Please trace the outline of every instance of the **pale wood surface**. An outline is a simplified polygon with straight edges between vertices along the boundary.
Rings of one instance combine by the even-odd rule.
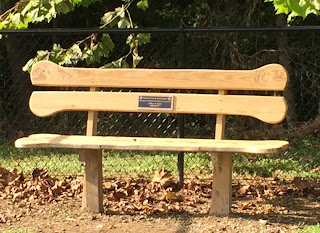
[[[231,213],[232,195],[232,153],[218,153],[213,156],[213,163],[214,169],[212,189],[212,203],[210,211],[210,215],[222,216],[226,216]]]
[[[232,184],[232,153],[225,153],[221,152],[219,153],[211,153],[213,166],[214,168],[212,188],[211,204],[210,213],[211,215],[224,216],[228,215],[231,211],[231,206]],[[224,115],[218,114],[216,118],[215,133],[215,140],[223,140],[225,136],[225,126],[226,116]],[[227,91],[223,90],[219,90],[218,95],[226,95]]]
[[[236,95],[225,95],[199,94],[157,93],[134,93],[108,92],[54,91],[36,91],[31,94],[29,106],[32,112],[39,117],[43,117],[50,116],[61,111],[100,111],[123,112],[155,112],[178,113],[211,114],[219,114],[234,115],[251,116],[268,123],[279,123],[284,119],[287,109],[285,101],[283,97],[275,96],[258,96]],[[138,104],[139,94],[155,96],[166,96],[170,95],[175,96],[173,110],[160,110],[139,109]]]
[[[81,149],[81,153],[85,159],[85,168],[84,185],[84,189],[82,197],[82,208],[86,209],[94,212],[103,213],[103,191],[102,160],[102,150]]]
[[[102,150],[81,149],[79,152],[79,157],[81,161],[85,162],[85,171],[83,184],[82,207],[83,208],[91,211],[103,213],[103,188],[102,181],[103,183],[102,168]],[[97,134],[97,130],[98,112],[92,111],[88,112],[87,122],[86,135],[89,136],[94,136]],[[91,87],[89,92],[94,92],[100,90],[97,88]]]
[[[88,111],[87,121],[86,128],[86,135],[89,136],[95,136],[97,133],[97,126],[98,116],[98,112],[92,111]],[[80,153],[79,156],[79,160],[85,162],[85,153]],[[94,92],[99,90],[98,88],[92,87],[90,88],[90,92]],[[85,188],[84,186],[84,190],[85,192]]]
[[[46,134],[36,134],[16,140],[15,145],[19,148],[70,148],[79,149],[81,159],[85,164],[83,207],[96,212],[103,212],[102,171],[102,149],[119,150],[141,150],[193,152],[208,152],[212,154],[214,169],[214,176],[212,194],[212,207],[209,213],[222,216],[229,214],[231,209],[232,159],[232,153],[252,153],[257,154],[278,153],[288,149],[289,143],[285,141],[274,141],[224,140],[225,115],[234,115],[251,116],[268,123],[278,123],[284,119],[287,109],[284,97],[264,96],[226,95],[226,90],[242,90],[283,91],[287,84],[288,75],[285,69],[279,64],[270,64],[254,70],[206,70],[194,69],[190,70],[174,69],[107,69],[85,68],[66,68],[47,61],[41,61],[36,64],[31,73],[31,80],[34,85],[41,86],[78,87],[90,87],[90,92],[73,92],[65,91],[55,92],[51,91],[41,92],[37,91],[33,93],[30,99],[30,109],[35,115],[43,117],[50,116],[61,111],[88,111],[88,115],[86,136]],[[157,112],[176,113],[217,114],[215,139],[160,138],[132,137],[96,136],[98,111],[125,112]],[[151,93],[134,93],[96,92],[99,87],[124,88],[189,89],[219,90],[218,95],[201,94]],[[138,109],[138,103],[139,95],[164,96],[174,96],[173,110],[164,110]]]
[[[94,111],[88,111],[87,123],[86,134],[88,136],[95,136],[97,133],[97,126],[98,116],[98,112]],[[99,91],[99,88],[90,87],[90,92],[94,92]]]
[[[31,74],[31,80],[33,85],[42,86],[62,86],[85,87],[108,87],[131,88],[152,88],[175,89],[213,89],[217,90],[221,89],[226,90],[270,90],[279,91],[284,90],[287,83],[287,72],[280,64],[271,64],[252,70],[220,70],[198,69],[109,69],[87,68],[70,68],[62,67],[54,63],[47,61],[40,61],[33,68]]]
[[[217,114],[216,118],[215,131],[215,138],[216,140],[220,140],[224,139],[225,129],[225,122],[226,116],[223,114]],[[219,90],[218,92],[218,96],[220,96],[220,100],[221,99],[225,98],[225,95],[227,95],[227,91],[225,90]]]
[[[203,139],[173,138],[162,138],[140,137],[128,137],[106,136],[59,135],[53,134],[34,134],[27,137],[16,140],[15,145],[18,148],[63,148],[86,149],[99,149],[132,150],[143,150],[166,151],[202,152],[237,152],[261,154],[266,153],[278,153],[288,149],[289,143],[285,141],[275,140],[262,140],[258,141],[244,140],[225,140]]]

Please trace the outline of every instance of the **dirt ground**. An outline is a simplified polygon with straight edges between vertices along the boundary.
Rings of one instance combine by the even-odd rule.
[[[14,204],[9,200],[1,200],[1,212],[11,210],[19,219],[0,224],[0,231],[11,230],[26,230],[20,232],[139,232],[143,231],[152,232],[234,232],[294,232],[299,228],[298,223],[310,224],[314,224],[320,220],[319,210],[313,209],[314,203],[298,199],[287,200],[288,213],[284,214],[264,215],[253,215],[242,213],[233,213],[228,217],[216,217],[205,214],[191,214],[187,212],[176,213],[138,214],[113,213],[95,214],[81,211],[81,199],[67,199],[67,200],[29,207],[27,213],[24,213],[25,206],[18,203]],[[233,203],[241,203],[237,201]]]
[[[175,190],[174,183],[166,171],[161,171],[150,180],[146,179],[122,178],[104,179],[104,204],[105,212],[101,214],[89,213],[81,210],[81,195],[82,191],[81,178],[69,178],[61,180],[48,176],[45,172],[40,170],[33,173],[33,177],[28,179],[8,173],[8,176],[2,175],[2,187],[0,184],[0,232],[129,232],[250,232],[295,232],[304,225],[312,225],[320,223],[320,184],[290,176],[286,182],[272,179],[248,178],[237,179],[233,184],[233,191],[232,214],[227,217],[216,217],[208,215],[212,182],[208,180],[195,179],[187,179],[182,190]]]

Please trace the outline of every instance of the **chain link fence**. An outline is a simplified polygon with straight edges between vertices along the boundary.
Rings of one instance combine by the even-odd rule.
[[[289,72],[290,82],[284,94],[289,106],[287,118],[279,125],[269,125],[249,117],[227,116],[226,139],[288,139],[292,145],[289,151],[279,155],[269,155],[257,156],[237,154],[234,158],[234,175],[256,175],[266,177],[284,177],[291,174],[318,179],[320,162],[320,63],[320,28],[307,30],[303,28],[292,30],[276,28],[267,30],[258,29],[198,30],[185,29],[169,30],[145,30],[144,33],[151,33],[151,42],[139,47],[139,53],[143,58],[138,68],[182,68],[233,69],[253,69],[269,63],[281,63]],[[38,30],[33,32],[8,32],[0,42],[0,133],[1,139],[0,166],[9,169],[15,168],[25,173],[29,173],[35,168],[42,168],[57,176],[82,175],[84,167],[75,151],[44,149],[19,150],[14,148],[13,143],[16,138],[33,133],[43,132],[69,134],[85,134],[86,114],[74,112],[60,113],[48,118],[38,118],[31,113],[28,106],[29,95],[36,88],[31,85],[28,73],[22,71],[22,67],[41,50],[50,50],[54,42],[65,48],[93,33],[99,36],[102,32],[86,30],[54,31]],[[119,113],[99,113],[98,135],[162,136],[177,137],[179,124],[184,126],[184,137],[213,137],[215,116],[186,114],[183,118],[173,114]],[[177,173],[177,154],[152,151],[146,152],[104,151],[103,155],[105,176],[133,176],[148,175],[161,167]],[[212,174],[211,160],[208,154],[184,153],[185,176],[207,176]],[[110,30],[109,34],[113,40],[115,47],[110,56],[104,62],[112,61],[127,54],[130,48],[125,41],[130,32]],[[161,90],[166,93],[174,90]]]

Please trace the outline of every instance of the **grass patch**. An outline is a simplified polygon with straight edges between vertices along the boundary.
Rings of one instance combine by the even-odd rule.
[[[290,150],[282,154],[272,155],[250,155],[238,154],[234,156],[233,172],[240,174],[247,174],[267,177],[274,176],[284,176],[289,174],[298,175],[304,177],[309,177],[320,178],[319,172],[313,172],[313,169],[320,166],[320,152],[319,147],[320,143],[320,139],[306,139],[292,141]],[[3,143],[0,150],[0,166],[7,169],[11,170],[15,168],[20,172],[27,174],[31,173],[34,168],[43,168],[53,175],[59,175],[66,176],[84,174],[84,164],[78,160],[78,154],[71,150],[53,149],[18,149],[9,144]],[[132,176],[147,175],[161,168],[165,168],[175,173],[177,172],[177,153],[171,153],[150,151],[146,152],[138,151],[103,151],[103,171],[104,175],[109,176],[129,175]],[[213,169],[210,156],[204,153],[185,153],[185,174],[195,176],[206,176],[212,174]]]
[[[297,233],[319,233],[320,231],[320,224],[316,224],[318,225],[306,226],[302,229],[297,231]]]
[[[241,155],[235,156],[235,162],[234,171],[238,173],[252,174],[262,176],[285,176],[289,174],[298,175],[302,177],[310,177],[319,178],[320,176],[319,172],[313,172],[313,169],[320,167],[320,149],[319,151],[320,140],[318,139],[310,138],[312,139],[294,140],[290,142],[290,149],[284,153],[280,154],[268,155]]]

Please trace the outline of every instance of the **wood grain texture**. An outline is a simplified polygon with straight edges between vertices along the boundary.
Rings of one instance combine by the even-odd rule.
[[[215,131],[215,138],[216,140],[220,140],[224,139],[225,129],[225,125],[226,115],[222,114],[217,114],[216,118]],[[218,93],[218,97],[219,95],[221,99],[225,97],[227,95],[227,91],[225,90],[219,90]]]
[[[103,213],[103,187],[102,164],[102,150],[82,149],[80,152],[85,159],[85,172],[83,184],[84,184],[84,188],[82,198],[82,209],[88,210],[99,213]]]
[[[88,111],[87,124],[86,131],[86,135],[89,136],[95,136],[97,133],[97,126],[98,116],[98,112],[94,111]],[[99,88],[90,88],[90,92],[94,92],[99,91]]]
[[[275,140],[261,140],[257,141],[245,140],[225,140],[203,139],[175,138],[163,138],[141,137],[127,137],[105,136],[60,135],[52,134],[34,134],[27,137],[16,140],[15,145],[18,148],[63,148],[86,149],[99,149],[122,150],[169,151],[198,152],[229,152],[236,153],[236,152],[260,154],[269,153],[279,153],[289,148],[289,143],[285,141]]]
[[[33,68],[31,74],[31,80],[33,85],[40,86],[58,86],[81,87],[108,87],[131,88],[189,89],[222,90],[267,90],[282,91],[286,87],[288,75],[285,69],[279,64],[272,64],[266,65],[257,69],[249,70],[224,70],[202,69],[109,69],[87,68],[70,68],[62,67],[54,63],[47,61],[40,61]]]
[[[102,160],[102,150],[81,149],[79,152],[79,157],[81,161],[85,162],[85,171],[83,183],[82,208],[88,210],[95,212],[103,213],[103,191]],[[86,135],[89,136],[95,136],[97,133],[97,128],[98,112],[92,111],[88,112],[87,122]],[[94,92],[99,90],[96,88],[92,87],[89,92]]]
[[[212,215],[221,216],[226,216],[231,213],[232,195],[232,153],[217,153],[213,155],[213,162],[214,170],[212,188],[211,208],[209,213]]]
[[[212,161],[214,169],[213,177],[212,190],[210,214],[218,216],[228,216],[231,212],[231,206],[232,184],[232,153],[225,153],[222,152],[218,153],[211,153]],[[215,131],[215,140],[223,140],[225,136],[225,127],[226,115],[218,114],[216,118]],[[223,90],[219,90],[218,94],[223,96],[227,95],[227,91]]]
[[[249,116],[254,117],[268,123],[279,123],[285,118],[287,107],[283,97],[269,96],[221,95],[197,94],[181,94],[173,93],[169,94],[157,93],[143,93],[143,95],[149,95],[166,96],[171,95],[175,97],[173,110],[162,110],[138,109],[138,100],[140,93],[108,92],[87,92],[53,91],[48,91],[42,92],[36,91],[31,94],[29,106],[32,112],[39,117],[46,117],[62,111],[99,111],[122,112],[152,112],[175,113],[214,114],[236,115]]]
[[[95,136],[97,133],[97,126],[98,116],[98,112],[94,111],[88,111],[87,121],[86,128],[86,135],[89,136]],[[85,155],[88,153],[79,153],[79,160],[83,162],[87,161],[86,160]],[[90,92],[94,92],[99,90],[99,88],[90,87]],[[84,192],[85,190],[85,184],[84,186]],[[85,200],[84,198],[83,200]]]

